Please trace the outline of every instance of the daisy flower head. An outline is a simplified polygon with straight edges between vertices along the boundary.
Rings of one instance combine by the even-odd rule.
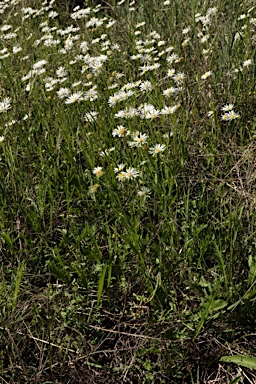
[[[245,61],[244,60],[243,67],[249,67],[247,66],[252,65],[252,61],[253,60],[249,59]]]
[[[247,18],[247,15],[245,14],[241,14],[237,20],[243,20]]]
[[[118,112],[114,114],[114,118],[128,118],[127,113],[126,115],[126,111],[122,110],[118,111]],[[116,136],[116,134],[113,135],[113,132],[112,135],[114,136]]]
[[[165,45],[166,42],[163,40],[161,42],[160,40],[157,44],[159,48],[160,47],[164,45]]]
[[[150,92],[152,89],[153,88],[151,82],[149,81],[144,81],[146,82],[141,82],[140,86],[139,87],[142,93],[143,92]]]
[[[98,97],[98,93],[96,89],[96,86],[93,86],[93,87],[86,92],[85,91],[84,98],[85,102],[87,100],[93,101],[97,99]]]
[[[146,134],[141,134],[141,133],[137,135],[134,135],[132,138],[133,141],[129,141],[128,144],[131,147],[140,147],[144,144],[145,144],[148,137]]]
[[[208,77],[212,75],[212,71],[208,71],[202,75],[201,78],[203,80],[207,79]]]
[[[0,30],[3,32],[4,32],[12,28],[12,26],[10,25],[3,25]]]
[[[74,88],[79,87],[77,86],[81,84],[81,81],[79,80],[80,81],[76,81],[72,84],[72,88]]]
[[[226,113],[221,116],[221,120],[226,121],[228,121],[229,120],[228,113]]]
[[[172,63],[177,61],[179,58],[178,54],[173,53],[169,56],[168,56],[166,60],[167,60],[168,64],[172,64]]]
[[[227,104],[222,107],[222,111],[226,112],[231,111],[233,110],[234,106],[233,104]]]
[[[170,46],[166,48],[165,52],[168,53],[174,50],[174,47],[172,46]]]
[[[71,91],[67,88],[60,88],[57,92],[58,97],[61,99],[69,96],[70,92]]]
[[[212,51],[209,49],[203,49],[202,52],[203,55],[206,55]]]
[[[129,134],[129,131],[124,126],[120,125],[118,125],[117,128],[112,131],[112,135],[113,137],[117,136],[119,137],[123,137]]]
[[[240,116],[238,113],[237,113],[233,111],[229,111],[231,112],[228,112],[229,120],[233,120],[241,117]]]
[[[163,107],[160,113],[163,115],[169,115],[175,113],[175,112],[179,107],[180,109],[180,104],[178,104],[171,107],[169,106],[165,106],[164,109]]]
[[[182,46],[185,47],[186,47],[191,39],[190,38],[186,38],[182,43]]]
[[[216,7],[211,7],[213,8],[209,8],[206,13],[207,16],[212,16],[216,15],[216,14],[218,10],[218,8]]]
[[[167,77],[172,77],[175,73],[175,69],[173,68],[169,68],[171,69],[168,69],[167,73]]]
[[[124,163],[120,163],[122,164],[116,165],[118,166],[114,168],[114,172],[116,173],[120,172],[124,169],[126,165]]]
[[[174,75],[173,74],[173,78],[176,83],[180,83],[183,82],[183,81],[186,77],[184,73],[178,73]]]
[[[190,29],[192,28],[188,27],[182,30],[182,34],[184,35],[190,32],[192,30]]]
[[[117,176],[118,181],[124,181],[126,178],[126,172],[125,171],[121,171]]]
[[[45,60],[41,60],[33,64],[33,69],[38,69],[42,68],[46,63],[47,65],[47,61]]]
[[[178,88],[174,87],[171,87],[163,91],[163,95],[168,98],[169,97],[176,94],[178,92]]]
[[[145,104],[141,104],[138,108],[141,118],[145,118],[146,114],[155,110],[155,107],[154,106],[150,104],[144,103]]]
[[[149,148],[149,155],[150,153],[153,157],[154,156],[162,152],[166,149],[166,146],[163,144],[157,144],[153,147]]]
[[[211,35],[207,34],[203,36],[202,37],[200,40],[201,43],[205,43],[209,40],[210,36]]]
[[[144,119],[153,119],[157,118],[160,114],[160,111],[154,108],[154,109],[151,110],[147,113],[146,114],[144,117],[146,118]]]
[[[143,197],[145,198],[150,197],[151,191],[150,189],[144,186],[142,186],[140,190],[137,192],[138,196]]]
[[[139,28],[145,25],[146,23],[144,20],[143,22],[136,24],[136,26],[134,27]]]
[[[24,120],[22,121],[26,121],[30,116],[30,114],[25,114],[22,119]]]
[[[0,103],[0,113],[5,112],[11,108],[11,100],[10,98],[6,98],[1,102]]]
[[[95,167],[93,170],[93,175],[94,173],[96,177],[99,178],[103,175],[103,172],[102,167],[98,166],[99,167]]]
[[[66,99],[65,104],[72,104],[76,102],[76,101],[80,101],[82,100],[83,92],[77,92],[72,94]]]
[[[109,97],[108,103],[110,107],[112,107],[116,105],[116,103],[120,101],[120,94],[118,93],[114,95]]]
[[[125,173],[125,178],[128,179],[133,179],[139,176],[139,172],[134,168],[131,167],[127,169]]]
[[[2,143],[5,139],[5,137],[4,136],[0,136],[0,143]]]
[[[22,49],[19,45],[15,45],[17,46],[14,46],[12,50],[14,54],[15,54],[21,51]]]
[[[58,77],[65,77],[67,74],[67,72],[63,66],[59,67],[56,71],[57,78]]]
[[[240,117],[240,115],[235,112],[232,110],[228,112],[223,115],[222,115],[221,119],[224,121],[230,121],[236,119]]]
[[[118,83],[113,83],[115,84],[111,84],[110,86],[108,86],[109,91],[110,90],[117,88],[119,86]]]

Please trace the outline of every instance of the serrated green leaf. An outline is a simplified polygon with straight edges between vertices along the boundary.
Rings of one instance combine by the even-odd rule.
[[[228,363],[234,363],[236,364],[247,368],[256,369],[256,357],[251,356],[247,355],[244,356],[240,355],[236,355],[232,356],[225,356],[221,357],[220,361]]]

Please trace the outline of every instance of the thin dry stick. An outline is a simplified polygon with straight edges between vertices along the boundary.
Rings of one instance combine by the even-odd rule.
[[[158,341],[165,343],[166,341],[171,342],[177,342],[177,340],[165,340],[148,336],[136,334],[134,334],[126,332],[112,330],[104,328],[103,328],[96,326],[90,325],[91,328],[98,330],[100,330],[112,333],[125,335],[133,337],[141,338]]]
[[[32,339],[36,341],[38,341],[48,345],[50,345],[57,348],[68,351],[68,352],[77,353],[77,351],[64,347],[62,347],[60,346],[45,340],[40,339],[31,335],[25,335],[24,333],[20,332],[15,332],[18,334],[23,336],[27,336]],[[12,337],[8,328],[0,327],[1,330],[6,330],[13,343],[14,343],[14,341]],[[15,344],[14,345],[15,347]]]

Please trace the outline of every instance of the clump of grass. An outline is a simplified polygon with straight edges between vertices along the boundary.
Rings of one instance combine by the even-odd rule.
[[[0,376],[2,382],[96,382],[187,383],[194,382],[238,382],[238,375],[253,382],[255,374],[246,367],[228,369],[220,356],[253,354],[255,278],[255,200],[254,196],[255,154],[255,9],[249,1],[222,3],[216,0],[210,7],[195,2],[151,1],[150,6],[144,1],[85,2],[84,7],[50,1],[24,3],[14,0],[1,3],[0,48],[1,82],[0,95],[0,213],[1,286],[0,290],[2,338]]]

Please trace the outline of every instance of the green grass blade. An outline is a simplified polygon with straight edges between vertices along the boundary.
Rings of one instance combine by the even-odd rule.
[[[97,300],[98,298],[97,304],[99,305],[101,298],[104,285],[106,272],[107,270],[107,264],[105,264],[101,273],[98,285],[98,291]]]
[[[24,271],[25,262],[23,261],[20,265],[18,270],[15,283],[15,287],[13,299],[12,304],[12,312],[14,312],[15,308],[16,308],[18,296],[20,288],[21,281]]]

